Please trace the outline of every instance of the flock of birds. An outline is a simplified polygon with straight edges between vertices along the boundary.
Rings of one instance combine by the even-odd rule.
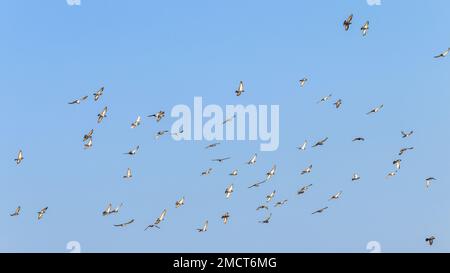
[[[273,167],[265,173],[265,178],[261,181],[253,184],[248,187],[249,189],[258,187],[270,181],[270,179],[276,175],[277,166],[273,164]],[[159,229],[167,214],[167,209],[164,209],[158,217],[145,228],[145,230],[153,228]],[[273,200],[276,195],[276,190],[274,190],[265,196],[265,202],[256,208],[257,211],[262,210],[269,211],[269,203]],[[93,145],[93,139],[94,129],[92,129],[83,136],[84,149],[90,149]],[[110,202],[102,213],[103,217],[119,213],[123,203],[114,208]],[[386,178],[394,177],[401,168],[402,159],[398,158],[393,161],[393,170],[387,173]],[[153,118],[158,122],[162,120],[165,116],[165,111],[159,111],[146,117]],[[353,14],[344,19],[343,26],[345,31],[349,31],[353,20]],[[99,124],[107,117],[108,107],[104,107],[102,111],[97,115],[97,123]],[[234,191],[234,187],[231,183],[224,191],[225,198],[231,198]],[[303,186],[297,190],[297,195],[304,195],[314,184],[309,184]],[[92,95],[95,102],[99,101],[104,92],[104,87],[102,87]],[[234,91],[236,96],[240,96],[245,92],[243,81],[240,81],[238,88]],[[327,144],[328,136],[312,144],[311,148],[315,148]],[[23,151],[19,150],[17,157],[14,159],[17,165],[20,165],[25,159]],[[90,96],[84,96],[68,103],[71,105],[78,105],[87,100]],[[385,105],[381,104],[367,112],[366,115],[371,115],[380,112]],[[366,21],[360,29],[363,36],[367,36],[369,29],[369,21]],[[329,196],[329,201],[339,200],[343,193],[343,190]],[[223,224],[227,224],[231,216],[229,212],[225,212],[220,218]],[[414,149],[414,147],[402,147],[399,151],[398,155],[399,157]],[[299,173],[305,176],[313,171],[313,165],[309,165]],[[185,205],[185,196],[175,202],[175,208],[178,209]],[[123,154],[131,156],[136,155],[139,150],[139,145]],[[45,207],[37,212],[37,219],[41,220],[47,211],[48,207]],[[114,227],[125,227],[135,222],[134,218],[123,223],[115,224]],[[208,232],[208,219],[203,224],[203,225],[196,229],[199,232]],[[131,129],[137,128],[141,123],[141,116],[138,116],[135,121],[131,123]],[[401,131],[401,138],[410,138],[414,133],[414,131]],[[262,224],[269,224],[273,213],[269,213],[265,218],[258,222]],[[258,155],[254,154],[245,164],[252,165],[256,164]],[[426,188],[430,187],[432,182],[437,179],[433,177],[428,177],[424,179]],[[133,178],[132,171],[129,167],[122,179],[129,179]],[[301,151],[305,151],[309,145],[306,139],[297,149]],[[436,238],[434,235],[426,237],[425,242],[431,246]],[[329,207],[325,206],[310,213],[313,214],[320,214],[325,212]],[[168,133],[168,129],[156,132],[155,138],[157,139]],[[443,58],[448,55],[450,48],[433,57],[436,58]],[[332,98],[332,93],[318,100],[318,103],[324,103]],[[286,204],[289,200],[285,199],[275,203],[273,207],[280,207]],[[19,205],[10,216],[15,217],[20,216],[21,208]],[[299,80],[300,87],[304,88],[309,80],[306,77]],[[213,170],[211,167],[201,172],[201,176],[207,176],[211,174]],[[362,178],[358,173],[354,173],[350,180],[354,182],[358,181]],[[231,158],[229,157],[212,159],[213,162],[221,163]],[[337,110],[342,106],[342,100],[338,99],[333,104]],[[211,149],[216,147],[222,143],[211,143],[204,149]],[[356,142],[365,142],[365,137],[356,137],[351,141]],[[238,176],[238,170],[236,168],[228,175],[233,176]],[[223,124],[233,121],[234,116],[225,120]],[[178,132],[172,134],[183,134],[183,129]]]

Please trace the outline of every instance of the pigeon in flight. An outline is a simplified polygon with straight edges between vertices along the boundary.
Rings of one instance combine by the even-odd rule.
[[[266,180],[268,180],[272,178],[275,174],[276,170],[276,165],[273,165],[272,169],[266,173]]]
[[[361,137],[355,137],[352,141],[352,142],[361,141],[365,141],[365,138]]]
[[[175,204],[175,208],[179,208],[184,205],[185,200],[184,195],[181,199],[176,201]]]
[[[316,102],[319,103],[320,103],[328,101],[332,96],[332,94],[330,94],[322,98],[318,101]]]
[[[138,151],[140,147],[138,144],[136,147],[129,151],[123,154],[130,155],[135,155]]]
[[[93,142],[92,138],[90,138],[87,143],[84,144],[84,149],[88,149],[92,147],[93,143]]]
[[[158,225],[164,220],[166,213],[167,215],[167,211],[165,208],[162,213],[160,215],[155,221],[153,224],[148,225],[146,229],[144,231],[148,229],[148,228],[152,228],[155,227],[159,229],[161,228]]]
[[[428,188],[431,186],[432,181],[437,180],[433,177],[429,177],[425,179],[427,189]]]
[[[260,182],[258,182],[256,183],[251,185],[251,186],[248,187],[249,189],[254,187],[258,187],[262,184],[266,182],[268,180],[264,180]]]
[[[411,136],[414,132],[415,131],[411,131],[407,132],[401,131],[402,137],[403,138],[407,138]]]
[[[235,92],[236,94],[236,96],[240,96],[244,91],[245,93],[244,88],[243,81],[240,81],[238,88]]]
[[[367,115],[375,113],[378,113],[384,106],[383,104],[379,106],[375,108],[374,108],[370,111],[367,113],[366,113]]]
[[[271,219],[272,215],[272,213],[270,213],[270,215],[266,218],[263,220],[259,221],[259,223],[266,224],[268,224]]]
[[[210,144],[205,147],[205,149],[209,149],[217,146],[221,144],[219,143],[212,143],[214,144]]]
[[[434,56],[434,58],[443,58],[447,56],[450,50],[450,48],[448,48],[448,49],[438,55]]]
[[[276,202],[277,203],[273,206],[276,207],[280,207],[286,204],[288,201],[286,198],[285,200]]]
[[[313,165],[310,165],[302,171],[301,174],[302,175],[311,173]]]
[[[238,170],[236,169],[234,170],[228,175],[233,176],[237,176],[238,174]]]
[[[266,202],[270,202],[272,200],[276,193],[275,189],[274,191],[270,193],[270,194],[266,196]]]
[[[342,100],[340,99],[338,99],[334,104],[336,108],[336,109],[340,108],[340,107],[342,104]]]
[[[306,139],[302,145],[297,148],[300,150],[304,150],[302,151],[306,150],[307,145],[307,141]]]
[[[326,209],[327,211],[328,207],[323,207],[325,208],[322,208],[318,210],[313,212],[312,214],[316,214],[323,213]]]
[[[130,168],[128,168],[127,171],[126,175],[123,176],[124,179],[127,179],[132,178],[132,173]]]
[[[362,35],[365,36],[367,35],[369,28],[369,21],[366,21],[365,23],[361,28]]]
[[[308,80],[309,79],[305,77],[300,80],[299,81],[301,87],[305,87],[304,86]]]
[[[105,106],[101,113],[98,114],[98,118],[97,123],[101,123],[104,118],[107,117],[106,114],[108,110],[107,106],[106,108]]]
[[[72,101],[67,104],[79,104],[83,101],[84,101],[89,97],[87,96],[83,96],[83,97]]]
[[[166,130],[161,130],[163,131],[158,131],[155,136],[155,139],[158,139],[170,131]]]
[[[342,191],[339,191],[339,192],[331,196],[329,200],[332,201],[330,200],[335,200],[339,199],[342,194]]]
[[[98,101],[101,96],[102,96],[104,91],[104,87],[101,87],[98,91],[93,94],[94,96],[94,101]]]
[[[212,159],[212,161],[213,161],[221,163],[225,161],[226,160],[230,159],[232,157],[228,157],[224,158]]]
[[[323,146],[328,139],[328,137],[327,137],[324,139],[319,141],[315,144],[311,147]]]
[[[149,117],[154,117],[158,123],[162,118],[166,117],[165,116],[165,112],[164,111],[160,111],[154,114],[146,116]]]
[[[112,203],[108,204],[108,206],[102,213],[103,216],[106,216],[110,214],[112,210],[112,204],[110,204]]]
[[[267,210],[270,208],[266,205],[259,205],[261,206],[257,207],[256,211],[257,209],[257,211],[261,209],[266,209]]]
[[[222,219],[224,224],[227,224],[228,220],[230,217],[230,216],[229,212],[227,212],[221,216],[221,220]]]
[[[304,186],[297,191],[297,195],[301,195],[305,193],[306,193],[313,184],[309,184],[309,185]]]
[[[415,148],[413,147],[406,147],[408,148],[404,148],[400,149],[400,151],[398,155],[400,156],[404,154],[405,152],[409,150],[413,150]]]
[[[350,14],[347,19],[344,20],[343,24],[345,31],[348,31],[350,27],[351,23],[352,25],[353,14]]]
[[[21,206],[18,206],[15,210],[15,212],[9,215],[12,217],[17,216],[19,216],[21,210]]]
[[[197,231],[200,232],[206,232],[208,229],[208,221],[206,220],[202,228],[197,228]]]
[[[226,125],[225,124],[232,121],[236,116],[236,114],[232,116],[233,117],[228,118],[222,122],[222,125]]]
[[[138,116],[136,120],[131,124],[131,128],[133,129],[139,126],[141,122],[141,116]]]
[[[398,171],[401,167],[401,161],[403,160],[400,159],[396,159],[398,160],[393,161],[393,166],[394,164],[396,168]]]
[[[16,160],[15,158],[14,160],[18,166],[22,161],[24,159],[22,150],[19,150]]]
[[[119,224],[115,224],[114,227],[124,227],[129,225],[133,223],[134,223],[134,221],[136,220],[132,219],[127,222]]]
[[[431,236],[425,239],[426,244],[427,243],[431,246],[433,245],[434,241],[436,238],[435,236]]]
[[[212,168],[210,168],[206,170],[201,173],[201,176],[207,176],[212,172]]]
[[[360,180],[361,177],[356,173],[354,173],[352,177],[352,181],[356,181]]]
[[[38,215],[38,220],[41,220],[44,215],[46,212],[48,208],[49,207],[46,207],[42,209],[38,212],[37,211]]]
[[[87,141],[87,140],[92,138],[94,131],[94,129],[91,129],[88,133],[83,136],[83,142]]]
[[[233,188],[233,184],[230,185],[226,188],[225,193],[226,198],[230,198],[232,193],[234,192]]]
[[[256,163],[257,158],[257,154],[255,153],[252,157],[247,163],[248,165],[252,165]]]
[[[387,174],[386,178],[387,178],[391,177],[396,176],[397,172],[397,170],[392,172],[391,172]]]

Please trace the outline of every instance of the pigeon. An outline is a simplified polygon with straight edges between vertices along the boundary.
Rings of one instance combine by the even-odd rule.
[[[393,163],[395,166],[398,171],[401,167],[401,161],[403,160],[400,159],[396,159],[398,160],[393,161]]]
[[[276,207],[280,207],[286,204],[288,201],[286,198],[285,200],[276,202],[277,203],[273,206]]]
[[[176,201],[175,204],[175,208],[179,208],[184,205],[185,200],[184,195],[181,199]]]
[[[342,191],[339,191],[339,192],[331,196],[329,200],[335,200],[339,199],[342,194]]]
[[[122,202],[119,206],[109,212],[109,214],[115,214],[119,213],[119,211],[123,205],[123,204]]]
[[[104,87],[101,87],[98,91],[93,94],[94,96],[94,101],[98,101],[101,96],[102,94],[103,96]]]
[[[391,177],[396,176],[397,172],[397,170],[392,172],[391,172],[387,174],[386,178],[387,178]]]
[[[127,222],[119,224],[114,224],[114,227],[124,227],[131,224],[136,220],[132,219]]]
[[[22,150],[19,150],[16,160],[15,158],[14,160],[18,166],[22,161],[24,159]]]
[[[108,110],[107,106],[106,108],[105,106],[101,113],[98,114],[98,118],[97,123],[101,123],[104,118],[106,117],[106,114]]]
[[[19,216],[21,210],[21,206],[19,206],[15,209],[14,213],[10,214],[11,217],[18,216]]]
[[[431,236],[425,239],[426,243],[427,243],[431,246],[433,245],[434,241],[436,238],[435,236]]]
[[[132,178],[132,173],[130,168],[128,168],[127,171],[126,175],[123,176],[124,179],[127,179]]]
[[[311,184],[304,186],[297,191],[297,195],[301,195],[305,193],[305,192],[309,190],[309,188],[314,184]]]
[[[112,203],[108,204],[108,206],[102,213],[103,216],[106,216],[110,214],[112,210],[112,204],[110,204]]]
[[[367,35],[369,28],[369,21],[366,21],[364,25],[361,27],[362,35],[365,36]]]
[[[336,108],[336,109],[340,108],[340,107],[342,104],[342,100],[340,99],[338,99],[334,104]]]
[[[302,171],[301,174],[302,175],[311,173],[313,165],[310,165]]]
[[[228,118],[222,122],[222,125],[226,125],[225,124],[232,121],[236,116],[236,114],[232,116],[233,117]]]
[[[348,31],[351,24],[352,24],[353,14],[350,14],[346,20],[345,18],[345,22],[344,20],[343,24],[345,31]]]
[[[139,126],[141,121],[141,116],[138,116],[136,120],[131,124],[131,128],[133,129]]]
[[[135,155],[138,151],[140,147],[138,144],[136,147],[129,151],[123,154],[130,155]]]
[[[88,98],[88,96],[83,96],[82,98],[74,100],[68,103],[69,104],[80,104],[80,103]]]
[[[367,115],[375,113],[378,113],[384,106],[383,104],[379,106],[375,108],[374,108],[370,111],[367,113],[366,113]]]
[[[213,161],[221,163],[225,161],[226,160],[230,159],[232,157],[228,157],[224,158],[212,159],[212,161]]]
[[[227,212],[221,216],[221,220],[222,219],[224,224],[227,224],[228,220],[230,216],[229,212]]]
[[[258,182],[256,183],[251,185],[251,186],[248,187],[249,189],[254,187],[258,187],[262,184],[266,182],[268,180],[264,180],[260,182]]]
[[[433,177],[429,177],[425,179],[427,189],[428,188],[431,186],[432,181],[437,180]]]
[[[257,211],[261,209],[266,209],[267,210],[270,208],[266,205],[259,205],[261,206],[257,207],[256,211],[257,209]]]
[[[92,138],[90,138],[87,143],[84,144],[84,149],[88,149],[92,147],[93,143]]]
[[[37,211],[38,215],[38,220],[41,220],[44,215],[46,212],[48,208],[49,207],[46,207],[42,209],[38,212]]]
[[[306,77],[304,78],[303,78],[300,80],[299,81],[301,87],[305,87],[304,86],[308,80]]]
[[[154,114],[146,116],[149,117],[154,117],[158,123],[162,118],[166,117],[165,116],[165,112],[164,111],[160,111]]]
[[[327,209],[329,208],[327,207],[323,207],[325,208],[322,208],[313,212],[312,214],[317,214],[322,213]]]
[[[317,142],[317,143],[312,146],[312,147],[323,146],[324,144],[328,139],[328,137],[326,137],[326,138]]]
[[[352,142],[361,141],[365,141],[365,138],[361,137],[355,137],[352,141]]]
[[[226,198],[230,198],[232,193],[233,193],[234,189],[233,191],[233,184],[230,185],[226,188],[225,193]]]
[[[405,152],[409,150],[413,150],[415,148],[413,147],[409,147],[405,148],[401,148],[398,155],[400,156],[404,154]]]
[[[257,158],[257,154],[255,153],[252,157],[247,163],[248,165],[252,165],[256,163]]]
[[[206,232],[208,229],[208,221],[205,221],[205,222],[202,228],[197,228],[197,231],[200,232]]]
[[[361,177],[356,173],[354,173],[352,177],[352,181],[356,181],[360,180]]]
[[[273,165],[272,169],[266,173],[266,180],[268,180],[272,178],[275,174],[276,170],[276,165]]]
[[[302,151],[306,150],[307,145],[307,141],[306,139],[302,145],[297,148],[300,150],[304,150]]]
[[[88,133],[83,136],[83,142],[87,141],[87,140],[92,138],[94,131],[94,129],[91,129]]]
[[[238,174],[238,170],[236,169],[234,170],[228,175],[233,176],[237,176]]]
[[[259,223],[266,224],[268,224],[272,216],[272,213],[270,213],[270,215],[268,217],[263,220],[259,221]]]
[[[158,131],[155,136],[155,139],[158,139],[170,131],[166,130],[161,130],[163,131]]]
[[[402,138],[406,138],[411,136],[414,132],[414,131],[407,132],[401,131],[402,137]]]
[[[245,93],[244,88],[243,81],[240,81],[238,88],[235,92],[236,94],[236,96],[240,96],[244,91]]]
[[[212,168],[210,168],[206,170],[201,173],[201,176],[207,176],[212,172]]]
[[[318,101],[316,102],[319,103],[326,102],[328,100],[332,97],[332,94],[330,94],[322,98]]]
[[[434,58],[443,58],[447,56],[450,50],[450,48],[448,48],[448,49],[438,55],[434,56]]]
[[[209,145],[205,147],[205,149],[209,149],[217,146],[221,144],[219,143],[212,143],[214,144],[209,144]]]
[[[146,229],[144,231],[148,229],[148,228],[152,228],[155,227],[159,229],[161,228],[158,225],[164,220],[166,213],[167,215],[167,211],[165,208],[162,213],[160,215],[155,221],[153,224],[148,225]]]
[[[266,196],[266,202],[270,202],[272,200],[276,193],[275,189],[274,191],[270,193],[270,194]]]

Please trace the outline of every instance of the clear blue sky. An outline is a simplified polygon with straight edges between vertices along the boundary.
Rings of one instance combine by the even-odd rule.
[[[79,240],[83,252],[365,252],[368,241],[379,241],[384,252],[450,251],[450,246],[449,121],[450,58],[432,59],[450,46],[448,0],[427,1],[383,0],[381,6],[368,6],[365,0],[337,1],[237,1],[104,1],[82,0],[81,6],[68,6],[65,0],[35,1],[3,1],[0,11],[0,91],[0,115],[2,130],[0,145],[0,252],[66,252],[66,242]],[[138,129],[132,130],[128,127],[138,114],[145,116],[160,110],[169,111],[176,104],[192,105],[194,96],[202,96],[205,104],[280,104],[280,148],[275,152],[259,152],[259,143],[244,141],[223,143],[215,149],[205,150],[206,142],[174,142],[168,136],[155,141],[154,132],[169,128],[174,120],[168,116],[158,124],[146,118]],[[258,223],[267,213],[254,210],[274,188],[278,191],[274,201],[289,199],[286,207],[272,208],[273,218],[267,226]],[[402,168],[396,178],[384,179],[402,146],[414,146],[415,150],[403,156]],[[67,105],[68,101],[94,92],[105,85],[105,94],[96,104],[91,100],[80,105]],[[261,179],[275,162],[278,167],[277,175],[268,183],[250,191],[247,186]],[[311,143],[326,136],[330,138],[324,147],[300,152],[295,148],[306,139]],[[102,217],[101,213],[109,202],[125,204],[118,216]],[[96,128],[93,149],[83,151],[81,137],[92,128]],[[160,230],[143,231],[165,208],[169,210]],[[109,107],[108,117],[97,127],[96,116],[105,105]],[[121,154],[137,144],[141,145],[140,153],[132,159]],[[355,16],[349,33],[343,30],[342,22],[351,12]],[[241,79],[246,83],[246,92],[238,98],[233,93]],[[315,185],[302,197],[295,196],[298,187],[311,183]],[[232,182],[236,189],[230,201],[224,198],[224,189]],[[365,112],[382,103],[386,106],[376,115],[366,117]],[[363,38],[358,30],[366,20],[370,21],[369,34]],[[135,223],[122,230],[111,225],[135,218]],[[13,160],[21,147],[26,159],[18,167]],[[430,175],[438,179],[429,190],[425,190],[424,179]],[[128,167],[133,169],[134,177],[129,183],[121,179]],[[257,165],[250,167],[244,164],[257,151],[259,155]],[[230,155],[231,159],[219,166],[209,159]],[[223,225],[219,217],[228,210],[232,214],[228,225]],[[315,101],[332,92],[333,101],[319,105]],[[208,233],[195,232],[207,218],[210,224]],[[187,205],[175,211],[174,202],[183,195]],[[343,189],[341,200],[328,203],[328,197]],[[438,238],[432,248],[426,245],[424,239],[432,234]],[[309,176],[299,176],[300,171],[310,164],[315,166]],[[18,204],[24,209],[18,218],[8,217]],[[38,223],[36,212],[46,205],[48,213]],[[400,130],[414,130],[415,134],[406,140],[401,138]],[[210,177],[199,177],[201,171],[209,167],[216,168]],[[312,211],[327,205],[331,208],[321,215],[311,215]],[[300,90],[298,80],[306,75],[311,80]],[[340,97],[344,101],[339,111],[330,104]],[[350,182],[355,171],[363,177],[358,184]],[[365,136],[366,143],[351,143],[354,136]],[[236,167],[241,171],[236,178],[227,175]]]

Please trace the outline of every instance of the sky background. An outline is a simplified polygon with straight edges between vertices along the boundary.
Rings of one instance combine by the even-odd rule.
[[[66,243],[78,240],[82,252],[365,252],[368,241],[379,241],[383,252],[450,252],[449,145],[450,58],[432,59],[450,46],[448,0],[425,1],[383,0],[381,6],[369,6],[365,0],[331,1],[327,0],[303,1],[234,0],[220,1],[104,1],[82,0],[80,6],[68,6],[65,0],[33,1],[2,1],[0,12],[0,93],[0,118],[2,129],[0,140],[0,252],[67,252]],[[159,123],[147,118],[134,131],[129,127],[137,115],[145,116],[181,104],[192,106],[194,96],[203,96],[203,104],[280,104],[280,146],[276,152],[259,152],[259,141],[230,141],[210,150],[204,150],[205,141],[175,142],[169,137],[154,140],[157,131],[169,128],[175,119],[166,117]],[[269,209],[274,214],[269,225],[258,224],[268,213],[255,210],[273,190],[277,191],[274,201],[289,200],[285,207]],[[396,177],[385,180],[401,147],[416,147],[403,156],[402,168]],[[98,102],[88,101],[80,105],[67,105],[69,101],[93,92],[105,85],[105,93]],[[274,163],[278,166],[276,177],[259,188],[247,189],[249,185],[261,180]],[[300,152],[295,148],[306,139],[312,143],[327,136],[329,140],[325,146]],[[160,230],[143,231],[165,208],[169,210]],[[101,213],[110,202],[124,205],[118,215],[102,217]],[[82,135],[95,128],[93,149],[83,150]],[[105,106],[109,107],[108,117],[98,126],[95,117]],[[349,32],[343,31],[342,22],[350,13],[355,15]],[[141,150],[133,159],[122,154],[139,143]],[[315,185],[303,196],[297,197],[296,190],[309,182]],[[244,80],[246,92],[238,98],[233,94],[240,80]],[[236,190],[230,200],[225,200],[224,189],[233,182]],[[429,190],[425,190],[424,179],[430,175],[438,179]],[[363,38],[359,29],[367,19],[370,23],[369,34]],[[21,148],[26,159],[18,167],[13,160]],[[383,103],[385,107],[377,115],[367,116],[366,112]],[[314,164],[313,172],[305,177],[298,174],[309,164]],[[195,232],[207,218],[210,225],[207,233]],[[406,140],[401,138],[400,130],[414,130],[415,134]],[[258,163],[252,167],[244,164],[257,151]],[[127,183],[122,178],[129,166],[135,176]],[[318,99],[333,92],[332,101],[316,105]],[[173,203],[184,195],[186,205],[176,210]],[[220,217],[227,210],[231,215],[229,223],[223,226]],[[423,241],[431,234],[438,238],[431,248]],[[328,201],[329,196],[341,190],[344,194],[338,201]],[[222,164],[211,162],[212,157],[233,157]],[[215,170],[209,177],[201,177],[199,173],[211,166]],[[135,223],[125,228],[112,227],[133,218]],[[9,216],[19,204],[22,208],[21,216],[13,218]],[[39,222],[36,212],[46,206],[50,208]],[[325,212],[314,216],[310,212],[325,206],[331,207]],[[297,81],[306,76],[310,80],[302,90]],[[365,143],[351,143],[355,136],[366,137]],[[339,97],[344,102],[337,111],[332,104]],[[357,183],[350,182],[355,171],[363,178]],[[240,172],[236,178],[228,175],[236,167]]]

